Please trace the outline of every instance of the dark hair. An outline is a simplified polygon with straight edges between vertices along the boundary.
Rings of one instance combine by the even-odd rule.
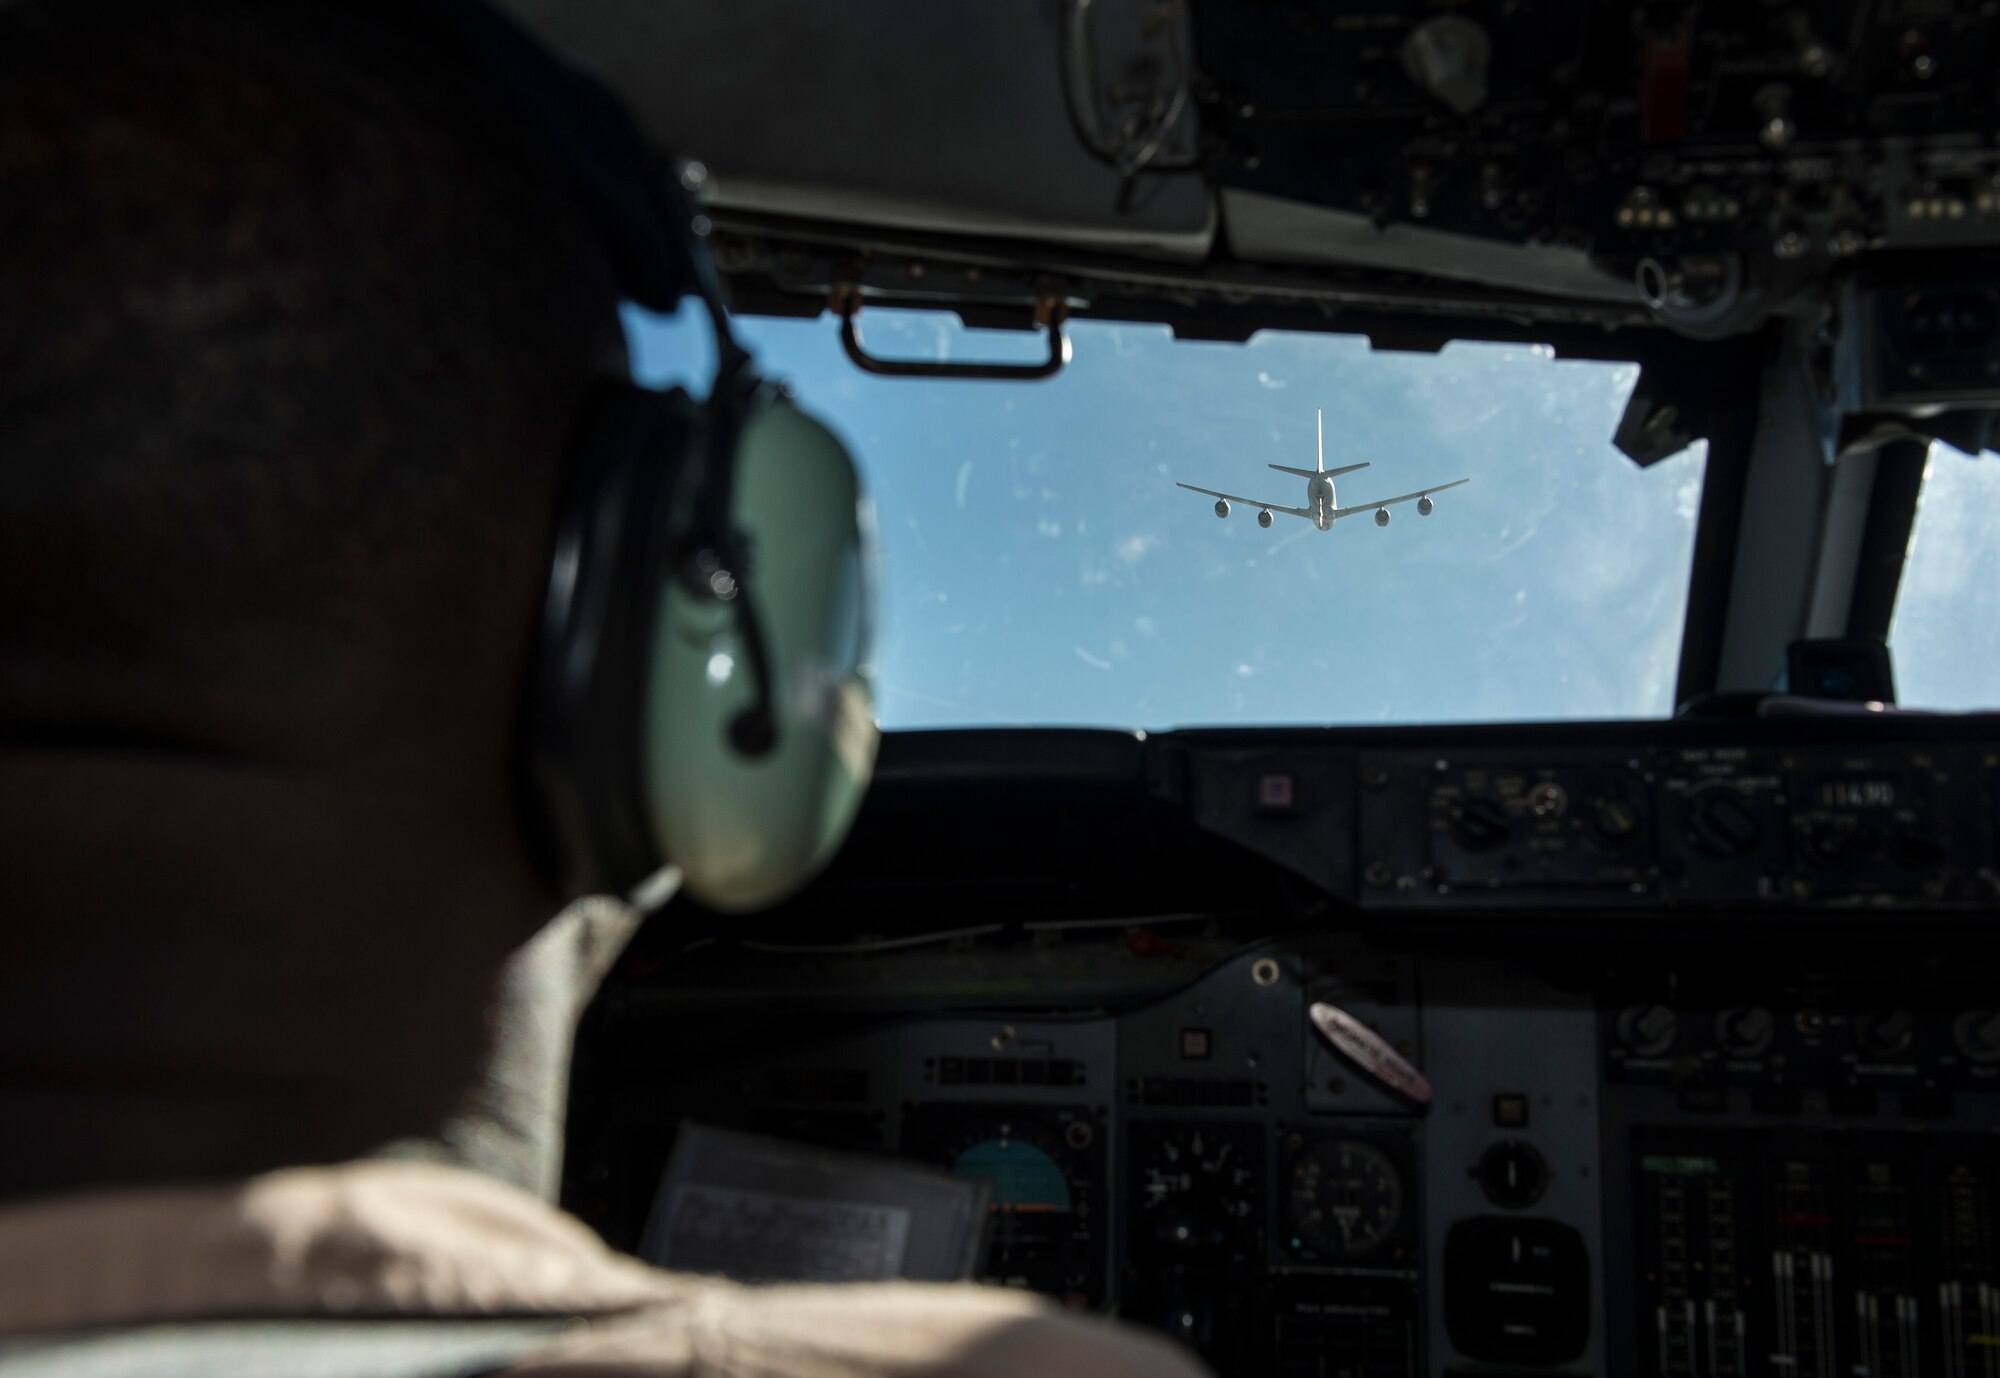
[[[234,701],[298,688],[365,660],[376,617],[449,620],[477,610],[482,571],[540,560],[551,522],[559,455],[590,377],[617,346],[614,287],[547,153],[523,140],[488,81],[449,53],[338,6],[182,0],[21,0],[0,6],[0,586],[0,722],[54,730],[145,714],[148,690],[188,679]]]

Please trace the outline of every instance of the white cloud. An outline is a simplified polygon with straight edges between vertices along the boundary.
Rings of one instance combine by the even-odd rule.
[[[1143,636],[1152,637],[1157,631],[1157,623],[1151,617],[1141,616],[1136,618],[1133,625],[1136,631]]]
[[[1116,552],[1119,558],[1128,564],[1135,564],[1159,544],[1159,537],[1153,533],[1134,534],[1120,542],[1116,548]]]
[[[1235,674],[1241,678],[1250,678],[1255,674],[1255,670],[1248,663],[1239,663],[1235,668]]]
[[[1112,662],[1093,655],[1077,644],[1073,649],[1078,658],[1088,665],[1098,669],[1108,671],[1113,668]]]
[[[967,460],[961,464],[957,475],[955,490],[955,500],[957,508],[962,510],[966,507],[969,484],[973,469],[973,461]]]
[[[1063,530],[1062,524],[1051,519],[1044,517],[1039,520],[1036,529],[1043,537],[1053,538],[1061,537]]]
[[[1288,387],[1288,381],[1274,378],[1269,372],[1260,371],[1257,376],[1257,380],[1264,388],[1272,390],[1281,390]]]
[[[1704,473],[1703,467],[1692,470],[1676,492],[1676,514],[1682,521],[1693,522],[1698,516]]]

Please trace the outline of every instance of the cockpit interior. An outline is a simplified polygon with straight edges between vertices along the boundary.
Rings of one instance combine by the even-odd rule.
[[[870,464],[885,548],[880,761],[851,837],[819,878],[772,910],[741,915],[679,899],[651,918],[586,1015],[573,1065],[562,1203],[618,1247],[669,1265],[766,1276],[985,1278],[1165,1332],[1227,1378],[1598,1375],[1638,1378],[1995,1378],[2000,1360],[2000,796],[2000,604],[1987,447],[2000,396],[2000,24],[1995,6],[1898,0],[1518,4],[1516,0],[1060,0],[1017,6],[508,0],[511,12],[615,85],[662,146],[692,151],[730,311]],[[1473,476],[1467,489],[1329,531],[1216,515],[1175,481],[1233,490],[1311,460],[1313,408],[1326,408],[1325,464],[1373,461],[1342,497]],[[1664,523],[1657,549],[1614,525],[1518,580],[1501,554],[1598,521]],[[1389,407],[1457,425],[1450,450],[1369,430]],[[1185,598],[1086,622],[1108,599],[1177,578]]]

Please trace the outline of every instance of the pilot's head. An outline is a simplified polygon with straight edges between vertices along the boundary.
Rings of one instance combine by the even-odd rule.
[[[619,271],[557,150],[526,137],[498,79],[427,26],[392,22],[401,7],[133,0],[10,0],[0,13],[0,822],[0,1121],[46,1128],[0,1145],[0,1190],[330,1159],[433,1126],[478,1060],[494,967],[586,879],[630,883],[589,852],[589,821],[550,841],[524,760],[577,432],[607,373],[622,368]]]

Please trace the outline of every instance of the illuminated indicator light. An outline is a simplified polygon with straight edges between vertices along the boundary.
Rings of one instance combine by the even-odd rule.
[[[1942,218],[1946,212],[1946,201],[1942,198],[1933,198],[1928,202],[1927,213],[1934,218]]]
[[[1962,200],[1954,198],[1949,202],[1948,211],[1950,218],[1956,219],[1964,217],[1966,207]]]
[[[1638,223],[1642,226],[1650,226],[1654,224],[1655,218],[1655,213],[1649,209],[1643,209],[1638,212]]]
[[[1617,214],[1617,222],[1622,227],[1630,227],[1634,220],[1634,211],[1629,207],[1622,207]]]
[[[1976,200],[1976,208],[1983,213],[1989,213],[1995,208],[1995,199],[1992,193],[1981,193]]]
[[[1675,217],[1672,211],[1662,210],[1657,215],[1657,224],[1662,228],[1672,228],[1675,223]]]
[[[1910,218],[1919,219],[1923,218],[1925,214],[1925,203],[1919,200],[1913,200],[1905,207]]]

